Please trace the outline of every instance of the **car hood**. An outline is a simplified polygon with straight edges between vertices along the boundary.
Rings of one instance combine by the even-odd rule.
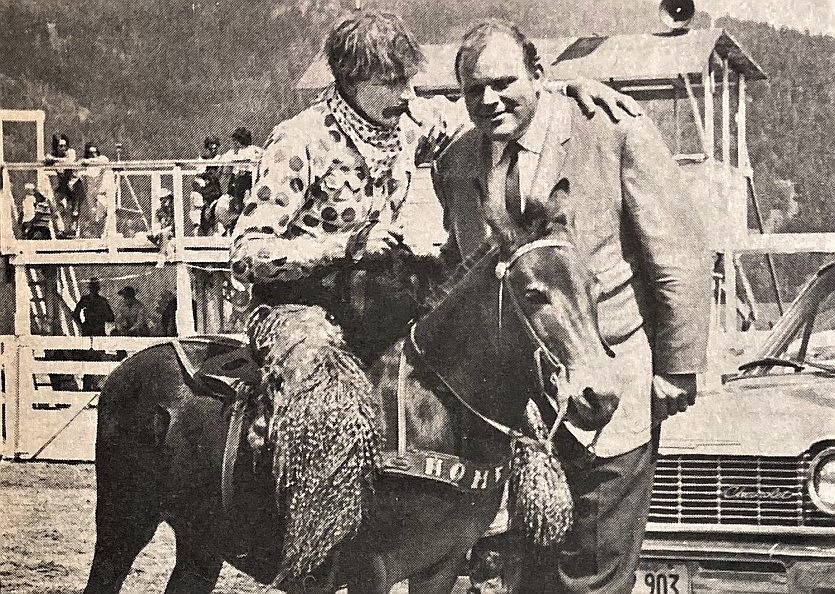
[[[732,378],[718,390],[699,393],[695,406],[666,420],[662,427],[661,454],[705,454],[783,456],[797,456],[808,450],[810,446],[818,442],[835,438],[835,379],[823,373],[805,372]]]

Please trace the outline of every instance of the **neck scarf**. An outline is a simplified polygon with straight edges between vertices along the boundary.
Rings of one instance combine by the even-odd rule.
[[[400,126],[389,128],[371,122],[360,114],[346,102],[334,85],[324,92],[324,100],[340,128],[353,143],[358,151],[365,161],[371,178],[376,181],[383,181],[392,177],[392,172],[395,162],[403,149],[400,139]]]

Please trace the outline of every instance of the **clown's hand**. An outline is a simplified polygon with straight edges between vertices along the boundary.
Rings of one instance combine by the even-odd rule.
[[[625,117],[636,117],[642,115],[643,111],[639,104],[630,96],[620,93],[601,82],[589,79],[577,79],[565,82],[565,95],[576,100],[581,110],[589,118],[594,116],[599,106],[615,124]]]

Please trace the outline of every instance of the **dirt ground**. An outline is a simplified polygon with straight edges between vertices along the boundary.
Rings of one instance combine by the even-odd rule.
[[[92,558],[95,539],[94,513],[95,509],[95,482],[94,467],[89,464],[78,465],[39,463],[12,463],[0,460],[0,592],[19,594],[62,594],[79,592],[83,589]],[[161,525],[152,541],[140,555],[126,581],[123,590],[127,594],[149,594],[163,591],[174,561],[174,533],[165,525]],[[264,587],[231,567],[225,566],[214,592],[226,594],[245,594],[265,591]]]
[[[0,594],[63,594],[78,593],[83,589],[92,559],[95,540],[95,477],[93,464],[17,463],[0,460]],[[170,528],[163,523],[149,544],[136,560],[122,590],[123,594],[150,594],[163,592],[174,561],[174,536]],[[224,565],[214,594],[248,594],[279,591],[268,589],[230,566]],[[406,589],[404,583],[392,589],[392,594],[404,594]],[[466,592],[465,580],[461,578],[455,592]]]

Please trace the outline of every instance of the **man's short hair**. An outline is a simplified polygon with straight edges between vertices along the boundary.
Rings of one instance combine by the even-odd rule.
[[[363,11],[351,16],[333,27],[326,40],[324,51],[335,80],[340,87],[348,86],[377,77],[384,81],[406,80],[412,77],[422,65],[425,58],[417,42],[399,17],[393,14],[374,11]]]
[[[218,137],[214,135],[206,137],[204,141],[204,148],[209,148],[213,145],[220,147],[220,141]]]
[[[69,148],[69,139],[67,135],[63,133],[56,132],[52,136],[51,143],[52,141],[52,150],[54,155],[59,149],[59,145],[62,140],[66,144],[66,148]]]
[[[471,70],[486,46],[490,37],[494,34],[505,34],[515,41],[522,51],[525,65],[531,75],[537,73],[541,68],[540,60],[536,46],[521,30],[517,25],[509,21],[498,19],[487,19],[476,24],[465,33],[455,59],[455,70],[457,81],[461,83],[461,69],[466,68]]]
[[[252,134],[247,128],[243,127],[238,127],[231,135],[232,139],[237,140],[241,145],[246,147],[252,144]]]

